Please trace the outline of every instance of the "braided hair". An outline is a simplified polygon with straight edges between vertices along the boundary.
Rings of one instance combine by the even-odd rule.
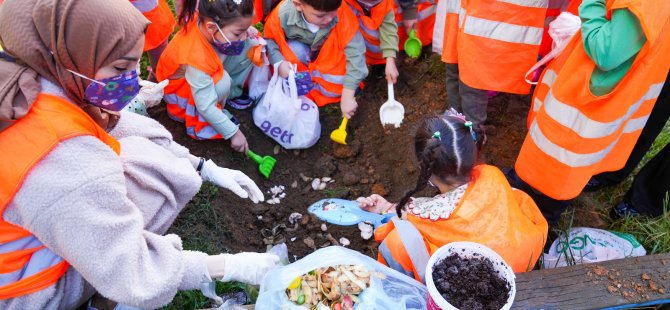
[[[409,200],[413,195],[427,187],[430,177],[434,175],[447,184],[459,185],[470,182],[472,171],[477,162],[480,144],[475,141],[471,132],[465,121],[458,117],[450,116],[436,116],[424,120],[417,129],[414,142],[415,154],[420,166],[420,172],[415,187],[405,193],[396,206],[396,212],[400,218]]]
[[[183,0],[183,9],[179,15],[178,20],[180,24],[185,30],[186,26],[197,13],[202,22],[205,18],[210,18],[221,28],[234,22],[237,18],[244,17],[249,17],[254,15],[254,11],[253,0],[240,0],[238,5],[235,0]]]

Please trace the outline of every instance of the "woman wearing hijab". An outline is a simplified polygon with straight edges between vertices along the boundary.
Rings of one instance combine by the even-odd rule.
[[[169,132],[155,121],[132,113],[119,112],[139,91],[135,69],[142,51],[147,20],[127,1],[89,0],[5,0],[0,9],[0,44],[11,57],[0,58],[0,222],[0,309],[74,309],[85,303],[96,292],[110,300],[133,307],[157,308],[168,304],[179,290],[192,290],[215,279],[256,284],[279,261],[275,255],[255,253],[208,255],[201,252],[183,250],[180,238],[175,235],[164,235],[186,203],[197,193],[204,179],[256,201],[263,200],[263,195],[253,181],[239,171],[221,168],[212,162],[190,155],[187,149],[173,141]]]

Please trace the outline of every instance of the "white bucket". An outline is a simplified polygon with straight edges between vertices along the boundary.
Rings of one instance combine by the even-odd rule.
[[[503,260],[501,256],[486,246],[472,242],[454,242],[443,246],[433,253],[428,262],[425,279],[429,294],[428,296],[427,307],[428,310],[459,310],[445,300],[438,291],[434,284],[432,275],[433,267],[437,262],[450,255],[455,253],[462,257],[471,258],[476,253],[491,260],[493,266],[497,273],[507,280],[510,285],[510,292],[507,302],[502,308],[502,310],[510,309],[515,297],[516,290],[515,285],[515,276],[511,267]]]

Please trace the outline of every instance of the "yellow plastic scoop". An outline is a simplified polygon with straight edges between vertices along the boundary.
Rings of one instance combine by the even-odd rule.
[[[394,87],[392,83],[388,83],[388,99],[380,108],[380,119],[383,126],[388,125],[392,125],[396,128],[400,127],[401,124],[404,118],[404,113],[405,111],[403,105],[396,101],[394,97]]]
[[[348,121],[349,120],[345,117],[344,116],[341,124],[338,129],[335,130],[331,132],[331,139],[337,143],[345,145],[347,144],[346,141],[347,133],[346,129]]]
[[[406,40],[404,44],[404,48],[405,52],[409,57],[413,58],[417,58],[421,55],[422,43],[420,39],[416,37],[416,32],[413,28],[409,33],[409,37]]]

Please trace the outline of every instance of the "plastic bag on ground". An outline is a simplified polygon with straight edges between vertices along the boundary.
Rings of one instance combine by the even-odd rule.
[[[591,263],[646,255],[646,251],[642,245],[630,234],[591,228],[578,227],[570,229],[567,240],[563,233],[552,244],[549,250],[549,253],[545,253],[542,258],[544,268],[551,268],[562,267],[575,264]]]
[[[385,275],[386,279],[372,277],[370,286],[359,295],[360,301],[354,305],[356,309],[392,309],[396,310],[411,309],[426,309],[427,288],[421,283],[388,267],[361,253],[340,246],[332,246],[320,249],[298,261],[288,265],[274,269],[268,273],[262,282],[259,297],[256,303],[256,309],[262,310],[269,309],[307,309],[306,307],[297,305],[289,300],[285,292],[288,285],[297,277],[307,273],[317,268],[340,265],[360,265],[370,271],[376,271]]]

